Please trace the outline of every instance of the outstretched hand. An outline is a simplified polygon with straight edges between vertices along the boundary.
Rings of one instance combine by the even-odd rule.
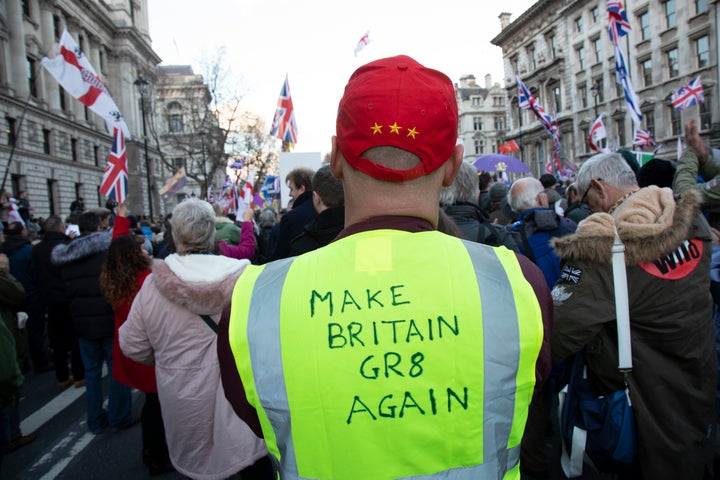
[[[117,216],[123,217],[127,217],[127,208],[125,203],[123,202],[117,206]]]
[[[709,152],[698,132],[698,130],[694,119],[688,122],[685,127],[685,140],[688,146],[692,148],[696,151],[700,165],[703,165],[707,160]]]

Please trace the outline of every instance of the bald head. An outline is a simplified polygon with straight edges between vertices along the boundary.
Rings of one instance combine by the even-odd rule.
[[[538,196],[544,189],[542,183],[537,179],[533,177],[526,177],[515,181],[510,188],[508,195],[509,197],[509,204],[513,211],[517,213],[523,212],[527,210],[541,206],[538,200]]]

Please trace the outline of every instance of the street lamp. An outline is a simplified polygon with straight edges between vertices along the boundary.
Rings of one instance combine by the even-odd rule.
[[[598,114],[598,110],[597,106],[598,106],[599,86],[598,83],[593,81],[591,88],[592,94],[594,101],[594,110],[595,118],[597,118]]]
[[[145,96],[148,83],[142,76],[138,76],[138,78],[134,81],[134,85],[138,87],[141,102],[142,122],[144,142],[144,147],[146,171],[146,175],[148,195],[149,214],[151,222],[153,218],[152,193],[151,189],[150,166],[150,159],[148,153],[148,147],[146,123],[145,102]]]

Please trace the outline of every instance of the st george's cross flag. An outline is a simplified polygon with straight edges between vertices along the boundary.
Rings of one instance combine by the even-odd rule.
[[[600,114],[591,127],[587,140],[589,145],[592,150],[598,152],[605,151],[608,149],[601,147],[601,140],[608,138],[606,129],[602,120],[602,114]]]
[[[122,204],[125,200],[127,196],[128,182],[128,172],[124,133],[120,128],[115,127],[114,132],[114,141],[108,157],[107,164],[102,180],[99,192],[108,198],[115,200],[118,204]]]
[[[516,143],[514,139],[498,146],[498,150],[503,154],[508,154],[515,151],[519,151],[520,149],[519,145]]]
[[[277,107],[271,129],[270,135],[279,138],[283,141],[284,148],[286,144],[293,145],[297,143],[297,128],[287,74],[279,96]]]
[[[358,54],[365,46],[369,44],[370,40],[369,35],[369,31],[367,31],[360,39],[357,44],[355,48],[354,54],[356,58]]]
[[[677,91],[672,94],[671,101],[674,108],[678,110],[683,110],[692,106],[697,105],[700,103],[704,103],[704,95],[702,83],[700,74],[690,82],[682,87]]]
[[[59,46],[59,53],[52,59],[46,57],[42,59],[41,63],[66,91],[92,111],[104,118],[109,135],[113,133],[115,127],[121,128],[125,139],[130,139],[129,130],[119,110],[105,86],[80,48],[65,29],[60,39]]]

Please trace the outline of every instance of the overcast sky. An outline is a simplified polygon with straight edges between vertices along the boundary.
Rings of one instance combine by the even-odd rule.
[[[227,65],[232,75],[237,77],[243,99],[241,109],[259,114],[270,126],[284,78],[288,75],[298,128],[298,140],[294,152],[326,152],[330,151],[330,137],[334,134],[336,108],[348,78],[357,67],[374,59],[401,54],[409,55],[425,65],[443,72],[455,83],[465,74],[474,74],[479,84],[484,86],[484,76],[490,72],[494,82],[503,83],[502,50],[489,43],[500,31],[499,14],[504,11],[512,14],[513,21],[533,4],[536,0],[504,0],[500,2],[481,0],[418,0],[414,2],[380,0],[346,1],[290,0],[148,0],[150,29],[153,48],[162,59],[162,65],[190,64],[200,74],[202,57],[224,46]],[[355,58],[354,53],[358,40],[369,30],[370,42]]]

